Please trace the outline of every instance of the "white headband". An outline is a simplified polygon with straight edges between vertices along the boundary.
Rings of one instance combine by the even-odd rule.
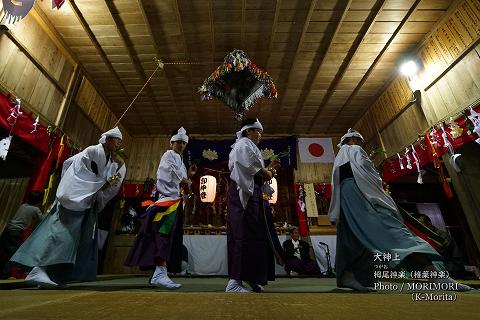
[[[360,140],[364,140],[363,136],[358,132],[349,128],[347,133],[342,136],[339,145],[338,143],[338,147],[341,147],[343,143],[347,138],[356,137],[362,139]]]
[[[260,123],[258,119],[256,119],[256,121],[252,124],[246,125],[241,128],[236,134],[237,139],[240,139],[242,136],[242,132],[248,129],[261,129],[263,132],[263,127],[261,123]]]
[[[103,144],[106,143],[106,138],[109,137],[117,138],[122,139],[122,135],[121,132],[118,127],[116,127],[102,134],[100,140],[99,138],[99,143]]]
[[[171,137],[170,142],[181,141],[185,141],[183,142],[188,143],[189,139],[187,133],[186,135],[186,130],[182,127],[181,127],[176,134]]]

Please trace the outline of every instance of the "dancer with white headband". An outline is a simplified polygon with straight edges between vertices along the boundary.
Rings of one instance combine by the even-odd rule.
[[[75,280],[92,280],[96,278],[98,254],[97,239],[97,215],[118,192],[126,173],[126,168],[123,159],[115,152],[120,146],[122,135],[119,129],[116,127],[102,134],[98,144],[87,147],[82,151],[64,161],[61,178],[56,194],[56,200],[51,210],[27,240],[12,257],[11,261],[27,267],[34,267],[26,277],[26,281],[45,287],[54,288],[65,282]]]
[[[142,270],[155,269],[149,283],[152,286],[170,289],[179,289],[182,284],[175,283],[168,277],[167,270],[173,273],[180,273],[183,243],[183,216],[184,202],[181,192],[182,188],[189,193],[191,186],[191,178],[196,172],[197,168],[194,163],[187,171],[183,161],[183,153],[189,140],[186,130],[182,127],[173,132],[170,139],[171,149],[165,152],[162,157],[157,172],[156,193],[155,202],[151,202],[144,216],[143,221],[134,245],[131,249],[125,263],[128,266],[137,266]]]
[[[329,219],[337,224],[336,273],[338,286],[350,288],[357,291],[366,292],[372,291],[369,287],[374,286],[374,264],[375,257],[391,256],[382,262],[392,269],[399,266],[411,271],[439,271],[432,265],[432,261],[442,261],[440,254],[424,240],[411,232],[404,224],[400,213],[392,197],[384,191],[381,178],[367,154],[361,146],[364,140],[359,132],[349,129],[347,133],[342,137],[339,145],[340,149],[335,159],[332,176],[332,198],[329,210]],[[449,284],[458,291],[473,290],[468,286],[458,283],[451,278],[438,278],[430,281]]]
[[[272,161],[266,168],[260,151],[257,145],[261,139],[263,128],[258,119],[243,119],[240,130],[236,133],[237,139],[233,145],[229,157],[230,182],[228,192],[227,238],[228,250],[228,267],[229,279],[225,292],[251,292],[244,285],[243,280],[251,286],[253,291],[262,291],[268,280],[274,280],[275,272],[274,261],[275,251],[265,211],[262,193],[271,194],[273,190],[265,183],[273,178],[280,165],[280,161]]]

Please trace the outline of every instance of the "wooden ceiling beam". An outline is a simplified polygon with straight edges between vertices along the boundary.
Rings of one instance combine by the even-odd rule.
[[[147,83],[147,77],[145,76],[145,72],[134,48],[134,45],[131,40],[125,27],[118,14],[114,14],[119,11],[113,1],[104,0],[109,11],[110,15],[114,22],[118,33],[128,53],[129,58],[137,73],[139,78],[143,83]],[[150,104],[152,108],[157,110],[156,115],[158,121],[162,124],[166,123],[165,122],[161,114],[161,110],[156,102],[154,94],[152,89],[149,84],[145,87],[149,100]]]
[[[282,0],[276,0],[275,7],[275,12],[274,19],[272,25],[270,37],[269,42],[268,50],[266,54],[265,64],[265,68],[269,67],[268,66],[268,61],[271,53],[273,49],[274,40],[277,26],[278,19],[279,17]]]
[[[246,0],[242,0],[242,4],[241,15],[242,19],[241,24],[241,48],[244,48],[245,46],[245,35],[246,17]]]
[[[126,98],[130,101],[132,100],[116,71],[114,69],[106,54],[88,24],[83,15],[76,4],[74,0],[67,0],[71,8],[78,20],[84,30],[105,64],[114,77],[117,81],[121,88]],[[150,132],[147,127],[141,115],[135,107],[134,109],[135,113],[146,130],[150,135]]]
[[[208,0],[209,18],[210,31],[211,45],[211,67],[212,69],[216,68],[215,63],[215,38],[214,19],[213,4],[213,0]],[[215,110],[217,123],[220,125],[222,123],[220,119],[220,112],[218,107],[216,107]]]
[[[296,51],[290,65],[287,82],[284,89],[287,89],[289,84],[292,79],[292,72],[297,61],[299,54],[301,50],[301,46],[307,33],[310,21],[318,1],[316,0],[311,0],[308,12],[303,25],[301,36],[300,36],[296,47]],[[283,94],[279,93],[281,100],[278,104],[278,109],[274,114],[272,124],[273,125],[272,132],[276,132],[278,123],[279,116],[281,112],[283,102],[285,95],[285,91]]]
[[[276,0],[275,5],[275,11],[269,41],[268,50],[266,53],[265,61],[264,66],[265,69],[268,68],[268,63],[270,56],[271,51],[272,53],[273,48],[274,38],[277,26],[277,24],[280,12],[281,5],[282,1],[280,0]],[[260,112],[260,108],[257,108],[256,117],[258,118]]]
[[[191,58],[187,43],[186,37],[183,26],[181,14],[180,9],[178,4],[178,0],[175,0],[176,15],[180,31],[183,36],[183,42],[185,53],[185,59],[186,63],[191,62]],[[188,77],[190,85],[191,92],[190,97],[198,120],[202,118],[202,116],[199,110],[196,105],[200,98],[200,95],[196,96],[196,86],[192,82],[192,69],[191,64],[187,64],[189,69],[189,74],[185,77]],[[199,124],[198,126],[199,120],[195,129],[202,127]],[[220,125],[220,122],[217,123]],[[189,129],[192,130],[192,128]]]
[[[379,53],[371,65],[355,88],[347,99],[346,101],[340,109],[336,114],[334,118],[331,122],[327,129],[327,133],[330,130],[333,124],[337,120],[341,113],[350,103],[368,79],[370,75],[377,65],[389,47],[396,37],[415,11],[422,0],[416,0],[412,5],[409,10],[385,45]]]
[[[340,82],[357,52],[358,48],[365,38],[372,27],[375,21],[378,14],[383,8],[387,0],[377,0],[371,10],[363,25],[348,52],[335,76],[335,77],[328,87],[327,91],[320,104],[315,115],[312,119],[307,130],[307,133],[310,133],[322,110],[326,106],[334,92],[334,91],[338,84]]]
[[[215,69],[215,38],[214,21],[213,4],[213,0],[208,0],[209,16],[210,31],[211,45],[211,54],[212,52],[211,67]]]
[[[32,9],[29,13],[30,16],[34,18],[34,19],[47,34],[57,47],[63,54],[70,63],[74,66],[79,63],[78,59],[74,52],[69,47],[42,10],[36,2]]]
[[[161,53],[156,39],[155,38],[151,29],[151,25],[145,10],[143,4],[145,0],[136,0],[140,8],[141,13],[144,19],[147,30],[148,36],[152,39],[154,48],[156,53],[159,58],[161,57]],[[164,70],[163,73],[168,92],[172,101],[173,105],[178,112],[182,123],[185,123],[185,113],[182,106],[178,106],[175,99],[171,86],[170,81]]]
[[[321,44],[316,54],[317,57],[314,61],[314,63],[310,69],[301,92],[300,97],[298,100],[295,112],[293,117],[289,125],[289,132],[293,132],[295,128],[295,125],[302,110],[304,106],[306,100],[314,84],[316,78],[324,63],[326,57],[332,46],[333,42],[339,31],[344,21],[353,0],[345,0],[342,10],[342,15],[335,27],[335,29],[331,37],[327,40],[325,40],[329,43],[325,45]],[[325,35],[324,39],[328,37]]]

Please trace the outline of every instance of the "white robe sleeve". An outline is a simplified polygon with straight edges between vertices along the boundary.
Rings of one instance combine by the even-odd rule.
[[[113,176],[116,171],[120,176],[119,180],[115,184],[110,186],[104,190],[98,191],[95,198],[95,210],[97,213],[102,211],[110,200],[117,195],[119,191],[126,174],[126,167],[124,163],[121,168],[117,171],[118,165],[115,163],[111,163],[111,170],[109,170],[108,176]]]
[[[57,190],[56,196],[61,205],[68,209],[75,211],[82,211],[91,208],[93,201],[93,197],[102,187],[106,181],[106,177],[94,173],[91,168],[91,161],[94,160],[98,161],[105,158],[103,151],[101,145],[88,147],[80,153],[66,160],[69,160],[62,169],[63,175]],[[102,163],[97,163],[99,170],[102,168]]]
[[[176,152],[172,150],[168,150],[170,151],[165,152],[161,159],[157,172],[157,180],[156,187],[162,198],[167,197],[178,198],[180,195],[180,188],[179,186],[180,182],[183,178],[187,178],[187,171],[180,155],[175,153]]]
[[[245,145],[238,148],[235,153],[235,158],[234,165],[236,174],[234,180],[242,191],[249,193],[251,195],[253,194],[254,184],[254,175],[264,167],[261,161],[254,152],[249,146]]]
[[[370,203],[374,206],[380,206],[391,210],[394,215],[401,220],[401,216],[392,197],[384,191],[380,175],[365,151],[360,146],[351,147],[351,165],[353,174],[356,182],[360,190]]]
[[[399,214],[393,198],[384,191],[381,178],[377,170],[365,151],[360,146],[354,145],[343,145],[340,150],[335,159],[332,177],[332,197],[329,209],[329,217],[330,221],[337,221],[341,210],[340,181],[340,166],[349,162],[352,170],[355,181],[358,187],[367,200],[374,206],[381,206],[390,209],[398,218]]]
[[[247,138],[242,138],[235,144],[229,158],[229,168],[231,171],[230,178],[237,184],[237,188],[242,205],[245,209],[251,195],[253,194],[254,188],[254,175],[265,166],[259,149]]]

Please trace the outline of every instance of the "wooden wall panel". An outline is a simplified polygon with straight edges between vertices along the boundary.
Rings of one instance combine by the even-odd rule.
[[[90,145],[97,144],[102,131],[92,123],[91,119],[85,114],[79,106],[72,102],[66,116],[63,130],[67,135],[76,145],[82,149]]]
[[[295,170],[294,179],[296,183],[330,183],[331,179],[331,176],[333,168],[333,163],[329,164],[317,163],[302,163],[298,162],[298,170]]]
[[[388,157],[396,153],[405,148],[407,143],[412,142],[428,128],[428,124],[421,108],[417,104],[413,104],[408,108],[404,112],[382,131],[380,133]]]
[[[424,103],[424,112],[430,124],[434,124],[443,120],[451,116],[460,111],[480,97],[480,58],[477,51],[480,50],[480,45],[477,49],[470,52],[458,63],[433,85],[428,88],[425,92],[428,103]]]
[[[54,123],[61,104],[63,94],[35,65],[6,34],[1,34],[0,39],[0,85],[4,91],[10,92],[24,100],[23,107],[34,114],[40,114],[41,120],[50,123]],[[57,82],[60,88],[66,89],[74,67],[68,61],[55,44],[32,17],[28,16],[10,28],[10,32],[30,53],[34,58]]]
[[[168,136],[152,136],[150,137],[141,137],[132,139],[129,158],[127,162],[127,169],[126,180],[139,182],[143,182],[147,177],[156,178],[156,173],[161,157],[166,150],[168,150],[170,145]]]
[[[373,117],[373,113],[370,108],[359,120],[355,125],[353,128],[354,129],[360,132],[367,141],[371,139],[376,136],[378,127],[377,120]]]
[[[80,87],[76,96],[75,101],[82,110],[92,121],[95,126],[103,132],[112,128],[117,121],[117,118],[110,109],[105,101],[92,84],[87,78],[83,77]],[[119,127],[122,132],[123,138],[122,144],[126,147],[127,155],[130,151],[131,137],[124,127],[120,123]]]
[[[63,53],[45,32],[32,16],[28,15],[24,19],[12,26],[8,26],[11,32],[34,56],[38,61],[55,79],[60,80],[59,85],[65,90],[68,84],[69,76],[73,70],[73,65],[69,63]],[[64,72],[65,70],[69,72]]]
[[[356,123],[355,128],[362,132],[366,132],[365,137],[369,139],[375,137],[375,130],[382,131],[382,137],[389,155],[401,151],[398,149],[413,141],[416,135],[428,127],[453,115],[480,97],[480,68],[479,47],[472,48],[473,43],[478,43],[480,34],[480,4],[478,0],[463,0],[451,13],[430,35],[423,44],[418,54],[424,68],[414,79],[422,91],[422,107],[428,124],[425,123],[425,118],[417,107],[411,107],[407,110],[403,110],[412,98],[412,91],[406,78],[400,75],[396,77],[388,87],[379,96],[360,120]]]

